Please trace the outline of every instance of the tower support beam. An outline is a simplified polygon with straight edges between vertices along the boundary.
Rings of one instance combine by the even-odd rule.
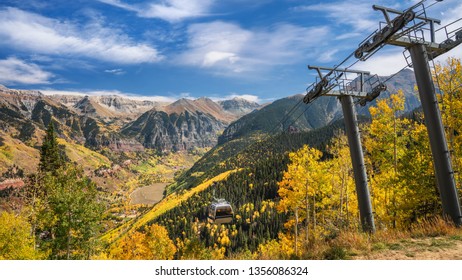
[[[350,153],[352,161],[356,189],[361,222],[363,231],[372,233],[375,232],[375,226],[369,190],[363,153],[357,119],[352,96],[344,95],[339,97],[342,107],[345,124],[345,128],[348,139]]]
[[[441,118],[441,115],[429,66],[426,45],[417,43],[412,45],[408,48],[410,52],[417,84],[424,114],[425,121],[429,137],[437,183],[443,208],[444,213],[449,216],[457,226],[462,226],[462,215],[454,177],[454,173],[451,162],[449,151]]]

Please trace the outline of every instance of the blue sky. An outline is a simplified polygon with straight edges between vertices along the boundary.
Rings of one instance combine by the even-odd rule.
[[[378,27],[378,22],[384,19],[381,13],[372,10],[372,3],[403,10],[417,1],[404,1],[386,0],[369,1],[235,0],[51,0],[0,0],[0,83],[11,88],[36,89],[49,93],[117,94],[135,96],[143,96],[166,101],[182,97],[197,98],[203,96],[219,99],[241,96],[261,103],[302,92],[315,79],[314,71],[307,70],[306,65],[334,66],[355,50],[359,43]],[[367,61],[356,64],[355,68],[384,75],[393,73],[405,66],[401,48],[386,47]],[[430,16],[442,19],[446,23],[461,17],[462,5],[461,0],[445,0],[428,9]],[[462,58],[462,46],[447,55]],[[436,1],[427,0],[428,6]]]

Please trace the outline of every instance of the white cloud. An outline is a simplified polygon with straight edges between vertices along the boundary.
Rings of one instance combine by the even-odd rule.
[[[132,5],[124,3],[119,0],[97,0],[100,2],[114,6],[120,8],[125,9],[131,11],[137,11],[137,9],[132,6]]]
[[[327,50],[324,52],[318,57],[318,61],[321,62],[328,62],[333,61],[336,57],[335,55],[338,53],[339,49],[334,48],[330,48],[332,49]]]
[[[364,31],[368,30],[372,31],[378,27],[378,21],[381,19],[377,13],[373,11],[371,1],[359,0],[361,1],[350,1],[324,2],[317,4],[298,6],[292,9],[297,12],[316,12],[317,16],[321,15],[326,17],[338,25],[350,25],[356,33],[348,33],[355,36],[357,31]]]
[[[107,73],[115,75],[122,75],[126,73],[124,70],[118,68],[116,69],[108,69],[103,71],[106,73]]]
[[[377,74],[380,76],[388,76],[394,74],[399,71],[403,69],[407,64],[404,56],[403,55],[403,49],[398,47],[394,47],[388,51],[377,52],[374,56],[370,57],[367,61],[358,63],[352,68],[364,71],[369,71],[373,74]]]
[[[188,29],[188,37],[187,50],[176,59],[177,63],[211,69],[221,75],[229,75],[252,72],[258,70],[264,70],[273,66],[293,64],[307,58],[316,58],[329,32],[327,27],[315,27],[309,28],[286,24],[279,24],[263,29],[251,30],[243,29],[237,24],[218,21],[207,23],[193,24]]]
[[[157,50],[146,44],[136,43],[118,30],[108,28],[96,23],[82,27],[76,25],[65,21],[60,21],[32,13],[13,8],[0,10],[0,45],[11,47],[19,50],[33,52],[34,54],[57,55],[85,57],[109,62],[125,64],[148,63],[156,62],[162,59],[162,57]]]
[[[35,64],[25,62],[25,61],[12,57],[5,59],[0,61],[0,82],[7,85],[26,84],[48,84],[51,82],[49,81],[54,75],[45,71]]]
[[[210,13],[210,10],[215,1],[213,0],[166,0],[150,1],[139,4],[127,4],[119,0],[98,0],[101,2],[134,12],[136,12],[138,16],[148,18],[157,18],[171,22],[176,22],[191,18],[206,16]]]
[[[235,53],[228,52],[212,51],[207,53],[206,53],[202,64],[203,66],[208,67],[212,66],[217,63],[221,61],[227,61],[232,64],[236,62],[237,62],[238,58]]]
[[[365,34],[358,32],[351,32],[347,33],[337,34],[335,39],[338,40],[342,40],[364,36]]]

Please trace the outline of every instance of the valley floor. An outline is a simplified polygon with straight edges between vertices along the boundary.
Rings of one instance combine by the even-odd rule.
[[[134,191],[130,194],[130,204],[133,205],[140,204],[153,205],[160,201],[163,197],[163,193],[168,183],[155,183],[153,184],[145,187],[139,188]]]

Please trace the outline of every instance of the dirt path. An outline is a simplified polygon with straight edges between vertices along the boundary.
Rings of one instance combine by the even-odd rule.
[[[385,260],[462,260],[462,240],[449,237],[437,237],[431,238],[403,240],[392,244],[388,244],[386,248],[374,250],[374,251],[366,255],[355,256],[354,259]]]
[[[160,201],[163,197],[163,192],[165,188],[168,184],[166,183],[156,183],[151,185],[137,189],[130,194],[130,203],[131,205],[138,204],[146,204],[151,205],[155,204]]]

